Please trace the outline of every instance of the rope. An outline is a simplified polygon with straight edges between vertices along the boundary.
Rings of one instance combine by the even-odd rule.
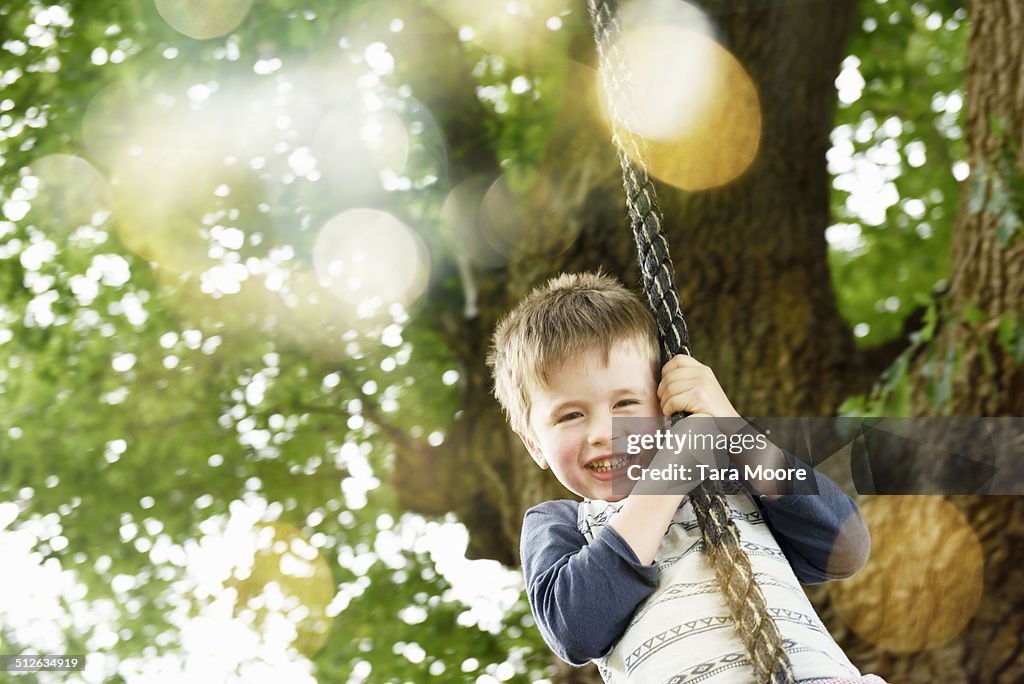
[[[602,76],[611,111],[613,140],[623,174],[627,210],[637,248],[643,289],[657,321],[663,363],[677,354],[690,354],[689,334],[676,290],[674,267],[662,228],[663,216],[657,202],[655,188],[644,164],[645,152],[638,136],[622,136],[618,122],[628,122],[632,113],[619,111],[620,103],[633,101],[624,62],[617,53],[615,39],[620,32],[615,10],[616,0],[587,0],[595,35]],[[741,546],[738,531],[731,517],[724,494],[712,482],[705,482],[690,492],[690,497],[711,563],[739,633],[752,663],[757,681],[773,684],[793,684],[795,679],[777,627],[767,612],[764,595],[754,576],[749,559]]]

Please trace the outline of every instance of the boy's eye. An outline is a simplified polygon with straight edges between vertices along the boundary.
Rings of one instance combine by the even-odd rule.
[[[630,399],[622,400],[617,402],[616,406],[624,406],[637,405],[639,402],[636,400]]]
[[[578,412],[572,412],[564,415],[558,418],[555,424],[558,424],[572,420],[583,415]]]

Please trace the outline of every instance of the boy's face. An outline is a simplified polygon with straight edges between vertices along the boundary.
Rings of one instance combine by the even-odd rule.
[[[649,359],[636,343],[620,342],[612,346],[606,365],[599,349],[595,349],[566,363],[554,373],[545,387],[534,389],[530,394],[529,433],[518,433],[539,467],[550,468],[564,487],[585,498],[612,501],[623,498],[612,494],[612,476],[621,476],[631,461],[626,453],[624,440],[613,434],[613,417],[659,417],[661,413],[656,384]]]

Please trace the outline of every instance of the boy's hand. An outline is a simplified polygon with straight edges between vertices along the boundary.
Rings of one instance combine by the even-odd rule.
[[[677,355],[665,364],[662,371],[662,379],[658,388],[658,394],[664,415],[670,416],[680,412],[717,417],[738,417],[738,413],[732,405],[710,368],[687,355]]]

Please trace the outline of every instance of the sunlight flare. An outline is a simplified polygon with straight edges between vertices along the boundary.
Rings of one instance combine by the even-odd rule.
[[[93,224],[110,209],[110,200],[106,178],[88,161],[82,157],[64,154],[49,154],[30,163],[29,172],[39,183],[32,203],[35,210],[46,217],[43,227],[50,235],[68,235],[80,226]]]
[[[358,306],[376,302],[374,309],[398,302],[407,308],[421,296],[426,288],[430,270],[429,257],[425,244],[411,228],[390,214],[376,209],[360,208],[342,212],[326,223],[317,236],[313,256],[315,268],[321,284],[340,300]]]
[[[719,42],[705,16],[685,3],[672,3],[680,9],[666,11],[661,3],[653,3],[650,12],[626,14],[622,17],[623,31],[609,51],[609,77],[622,86],[615,93],[602,89],[603,102],[629,153],[645,157],[650,173],[661,180],[686,190],[700,190],[722,185],[739,177],[754,161],[760,142],[762,123],[758,92],[751,78],[739,61]]]
[[[840,618],[859,636],[890,653],[913,653],[939,647],[957,636],[975,614],[983,593],[984,564],[981,544],[974,530],[959,510],[945,499],[933,496],[879,496],[862,504],[862,514],[871,532],[872,546],[870,561],[855,577],[830,585],[830,594]]]
[[[213,38],[225,35],[236,29],[244,20],[252,7],[253,0],[207,0],[203,3],[192,0],[155,0],[156,7],[160,15],[172,28],[186,36],[201,40]]]

